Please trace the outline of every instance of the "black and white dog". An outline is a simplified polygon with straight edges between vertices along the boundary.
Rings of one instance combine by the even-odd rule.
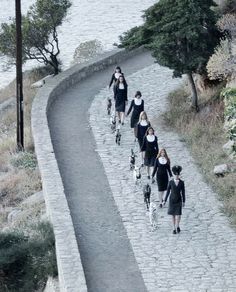
[[[116,139],[115,137],[116,144],[120,145],[121,139],[120,127],[118,126],[116,130]]]
[[[135,166],[135,158],[136,156],[132,148],[131,150],[131,154],[129,159],[130,165],[130,170],[133,170]]]
[[[146,184],[143,188],[144,203],[146,203],[147,210],[149,210],[150,203],[151,189],[151,188],[149,184]]]
[[[136,186],[138,182],[141,182],[141,170],[140,172],[141,168],[141,165],[140,167],[136,166],[135,166],[133,170],[133,175]]]
[[[107,112],[109,116],[111,113],[112,102],[110,98],[108,98],[107,101]]]
[[[150,223],[154,231],[157,227],[158,219],[157,212],[157,208],[155,203],[151,202],[150,204],[149,213],[149,217]]]
[[[110,118],[110,126],[113,133],[115,132],[116,128],[116,117],[115,113],[113,113]]]

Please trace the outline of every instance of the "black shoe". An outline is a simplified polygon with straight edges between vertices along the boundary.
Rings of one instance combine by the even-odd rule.
[[[122,125],[124,125],[124,122],[122,122]]]
[[[158,206],[161,208],[163,207],[162,203]]]
[[[177,233],[180,233],[181,230],[180,227],[177,227]]]
[[[150,179],[150,176],[148,174],[147,178]]]
[[[152,182],[150,183],[154,184],[155,183],[155,179],[153,178],[152,177]]]
[[[173,230],[173,234],[177,234],[176,230]]]
[[[121,123],[121,120],[119,120],[119,123]]]

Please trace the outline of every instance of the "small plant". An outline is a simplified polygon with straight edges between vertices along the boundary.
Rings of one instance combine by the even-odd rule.
[[[37,161],[36,157],[34,153],[26,152],[21,152],[17,157],[12,159],[11,162],[11,164],[15,167],[22,169],[27,169],[34,170],[37,166]]]
[[[18,292],[34,291],[38,289],[43,289],[49,276],[55,277],[57,275],[57,271],[55,251],[55,244],[53,231],[51,225],[47,223],[39,223],[34,230],[33,235],[29,236],[20,231],[9,232],[0,234],[0,292],[11,292],[20,291]]]
[[[225,124],[224,126],[227,131],[229,139],[235,141],[236,141],[236,88],[226,88],[222,93],[222,97],[224,98],[225,108]],[[236,150],[234,147],[234,152],[236,152]]]

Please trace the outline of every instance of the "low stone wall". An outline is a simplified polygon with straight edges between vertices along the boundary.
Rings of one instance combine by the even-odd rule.
[[[52,223],[54,230],[56,245],[56,251],[60,291],[63,292],[87,292],[86,282],[74,230],[70,212],[66,198],[62,181],[55,156],[51,140],[47,117],[50,106],[55,99],[70,87],[86,77],[111,65],[115,65],[145,50],[141,48],[133,51],[117,50],[106,53],[86,63],[76,65],[51,79],[39,90],[34,100],[32,110],[32,130],[35,146],[35,150],[37,157],[42,180],[44,197],[49,218]]]

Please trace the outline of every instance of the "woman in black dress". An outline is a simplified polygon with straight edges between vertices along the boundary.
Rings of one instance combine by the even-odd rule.
[[[184,181],[180,179],[180,173],[183,167],[179,166],[175,166],[172,168],[172,172],[173,172],[175,176],[173,180],[170,180],[168,186],[166,196],[164,201],[164,205],[165,204],[167,200],[169,195],[170,195],[169,201],[168,214],[172,215],[172,219],[174,228],[173,230],[173,234],[179,233],[181,231],[179,225],[181,219],[182,211],[182,207],[184,207],[185,203],[185,188]]]
[[[147,115],[145,111],[143,111],[142,113],[141,111],[139,118],[139,122],[137,123],[136,132],[136,137],[138,140],[139,145],[140,149],[141,156],[142,166],[144,166],[144,156],[145,152],[141,150],[142,148],[144,138],[146,134],[147,130],[151,125],[148,119]]]
[[[144,160],[144,165],[146,166],[147,172],[147,176],[149,180],[150,178],[150,171],[152,171],[153,166],[154,168],[155,159],[159,150],[158,147],[158,140],[154,133],[154,129],[151,127],[149,127],[143,141],[143,145],[142,146],[141,151],[145,151]]]
[[[129,115],[132,110],[131,121],[131,128],[135,129],[134,130],[134,134],[136,138],[136,127],[139,120],[140,113],[144,111],[144,100],[140,97],[142,97],[142,95],[140,91],[137,91],[135,95],[135,97],[132,101],[130,105],[129,109],[127,113],[127,117]]]
[[[122,125],[124,124],[125,108],[128,102],[127,89],[128,86],[123,75],[120,75],[115,85],[114,94],[115,92],[115,110],[116,110],[119,121],[119,123],[122,123]]]
[[[169,178],[170,177],[172,177],[172,173],[170,167],[170,160],[165,149],[161,149],[159,152],[155,161],[154,168],[152,175],[153,183],[154,181],[154,177],[156,173],[156,179],[158,187],[159,196],[160,208],[162,208],[164,192],[167,190],[168,182],[169,182]],[[168,175],[169,173],[169,177],[168,177]]]

